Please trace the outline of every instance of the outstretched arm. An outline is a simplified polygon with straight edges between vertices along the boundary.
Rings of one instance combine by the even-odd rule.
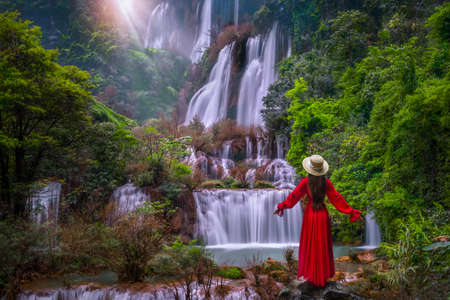
[[[307,180],[305,177],[299,184],[288,196],[285,200],[277,205],[277,210],[273,213],[282,216],[283,214],[283,210],[289,208],[291,208],[296,205],[299,200],[306,194],[307,184]]]
[[[350,207],[341,194],[336,191],[333,185],[330,180],[327,179],[327,196],[330,201],[340,212],[345,213],[350,215],[350,221],[353,222],[359,219],[361,219],[360,214],[361,216],[361,211],[351,208],[353,207]]]

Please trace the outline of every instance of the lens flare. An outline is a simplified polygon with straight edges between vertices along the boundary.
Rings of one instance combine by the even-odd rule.
[[[120,8],[120,9],[124,15],[128,16],[132,11],[133,9],[133,0],[116,0],[117,3]]]

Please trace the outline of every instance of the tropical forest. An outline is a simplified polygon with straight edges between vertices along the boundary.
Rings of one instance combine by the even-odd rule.
[[[450,2],[439,0],[107,0],[0,0],[0,299],[53,300],[276,299],[362,299],[450,299]],[[314,258],[323,254],[330,266],[324,286],[315,284],[315,276],[323,275],[321,263]],[[327,191],[319,207],[315,180],[320,174]],[[319,212],[324,214],[324,227],[313,220]],[[323,239],[309,238],[314,230],[324,232]],[[314,278],[301,271],[307,265]]]

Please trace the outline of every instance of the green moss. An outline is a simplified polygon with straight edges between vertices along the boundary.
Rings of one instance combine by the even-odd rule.
[[[267,181],[257,180],[254,185],[254,188],[264,189],[267,188],[275,188],[271,183]]]
[[[200,188],[208,189],[217,188],[225,188],[225,187],[222,182],[223,181],[217,180],[207,180],[201,184]]]

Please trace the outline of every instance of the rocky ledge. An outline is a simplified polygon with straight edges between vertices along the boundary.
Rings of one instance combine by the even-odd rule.
[[[367,298],[357,294],[349,287],[345,285],[335,282],[329,282],[323,287],[317,287],[305,281],[297,280],[293,280],[283,289],[282,289],[277,298],[279,300],[363,300]]]

